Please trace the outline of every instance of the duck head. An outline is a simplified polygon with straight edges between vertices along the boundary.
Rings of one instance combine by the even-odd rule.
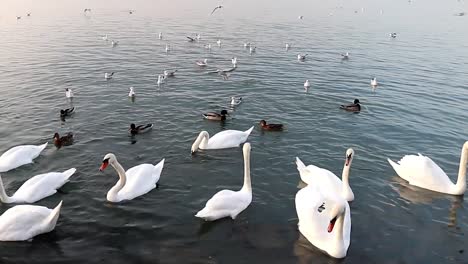
[[[359,104],[360,103],[359,99],[354,99],[354,103],[353,101],[354,104]]]

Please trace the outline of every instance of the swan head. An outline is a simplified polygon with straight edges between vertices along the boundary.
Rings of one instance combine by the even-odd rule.
[[[113,163],[117,160],[114,154],[110,153],[109,153],[104,156],[104,157],[101,165],[99,169],[101,171],[105,170],[109,163]]]
[[[249,154],[251,150],[251,144],[247,142],[245,144],[244,142],[243,148],[243,152],[245,156],[248,152]]]
[[[345,166],[350,166],[352,162],[354,155],[354,150],[351,148],[350,148],[346,151]]]
[[[337,220],[340,216],[344,215],[346,210],[345,203],[340,201],[334,205],[333,206],[330,212],[330,221],[327,229],[328,233],[331,233],[333,231],[335,224]]]
[[[191,153],[193,154],[198,150],[201,143],[203,139],[204,138],[208,139],[209,137],[209,135],[207,131],[202,131],[197,138],[193,144],[191,148]]]

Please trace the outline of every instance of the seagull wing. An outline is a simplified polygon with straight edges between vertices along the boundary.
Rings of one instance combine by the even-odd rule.
[[[210,15],[211,15],[220,7],[218,6],[214,8]]]

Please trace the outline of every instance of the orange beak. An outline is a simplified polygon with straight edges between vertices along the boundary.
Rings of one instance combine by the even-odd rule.
[[[103,162],[99,169],[101,171],[105,170],[109,163],[107,162]]]
[[[336,221],[336,216],[335,218],[331,220],[328,226],[328,233],[331,233],[332,232]]]

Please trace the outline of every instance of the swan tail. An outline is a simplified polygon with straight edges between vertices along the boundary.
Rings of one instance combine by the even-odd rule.
[[[45,224],[47,229],[50,231],[54,229],[57,221],[59,217],[62,204],[63,201],[59,201],[61,202],[53,209],[51,213],[45,220],[44,224]]]
[[[164,166],[165,160],[166,159],[162,159],[159,163],[154,166],[156,170],[159,170],[157,171],[161,172]]]
[[[76,172],[76,168],[72,168],[70,169],[63,172],[63,173],[66,177],[66,181],[67,180]]]
[[[49,142],[47,142],[43,144],[38,146],[40,151],[42,151],[47,147],[48,143]]]
[[[296,163],[298,171],[300,171],[306,168],[305,164],[297,157],[296,158]]]
[[[244,132],[248,135],[250,135],[250,134],[254,128],[254,126],[252,126],[252,127]]]
[[[388,158],[387,159],[387,160],[394,170],[398,173],[399,166],[400,165],[395,162]]]

